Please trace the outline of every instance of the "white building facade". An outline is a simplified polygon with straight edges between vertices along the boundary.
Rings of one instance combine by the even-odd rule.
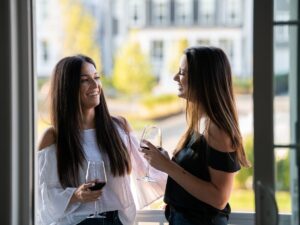
[[[112,73],[114,63],[113,61],[118,50],[127,39],[130,33],[134,30],[136,40],[139,42],[143,50],[149,57],[153,66],[153,70],[159,81],[162,83],[169,79],[170,75],[168,71],[168,61],[170,58],[170,51],[176,42],[183,39],[187,40],[189,46],[198,45],[209,45],[221,47],[227,54],[232,66],[233,74],[237,76],[252,76],[252,0],[104,0],[100,1],[90,0],[82,2],[86,7],[98,19],[98,36],[101,49],[103,72],[108,75]],[[59,0],[48,1],[46,0],[36,0],[37,10],[37,74],[40,76],[48,76],[55,63],[61,57],[60,48],[61,50],[60,41],[62,31],[61,22],[59,18],[60,11],[59,6]]]
[[[149,56],[154,72],[161,84],[168,82],[170,75],[168,69],[168,64],[172,54],[171,50],[179,40],[186,39],[189,46],[200,45],[208,45],[220,47],[228,54],[234,76],[252,76],[252,36],[253,6],[252,0],[104,0],[100,1],[94,0],[80,1],[97,21],[97,36],[101,51],[103,72],[108,75],[112,74],[115,55],[128,38],[130,33],[134,32],[134,37],[140,44],[145,54]],[[37,0],[36,5],[36,26],[37,72],[38,76],[49,76],[54,65],[62,56],[61,49],[63,29],[60,16],[61,12],[59,0]],[[287,44],[288,30],[279,30],[275,33],[276,43],[276,50],[283,53],[277,55],[275,61],[280,62],[275,64],[275,73],[285,74],[288,69]],[[280,15],[285,16],[287,12],[283,11]]]
[[[35,40],[36,55],[37,75],[40,76],[46,77],[50,76],[54,66],[57,62],[62,56],[61,49],[62,28],[61,23],[61,10],[59,0],[50,0],[52,1],[44,0],[37,0],[36,3],[35,18],[36,24],[36,42]]]
[[[110,17],[111,23],[103,24],[106,35],[102,38],[110,41],[112,52],[110,57],[109,53],[103,52],[102,56],[106,55],[113,59],[114,54],[126,39],[131,31],[134,31],[135,37],[142,47],[145,53],[150,57],[155,73],[162,82],[164,80],[164,76],[168,76],[167,70],[170,51],[179,40],[186,39],[189,46],[198,45],[206,45],[217,46],[224,49],[228,56],[232,66],[234,75],[241,76],[252,76],[252,0],[115,0],[107,2],[111,10],[110,16],[105,16],[104,20]],[[104,63],[106,73],[110,75],[112,67]],[[109,25],[113,27],[105,27],[105,25]]]

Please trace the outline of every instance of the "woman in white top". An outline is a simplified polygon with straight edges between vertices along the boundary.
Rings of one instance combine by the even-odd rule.
[[[38,159],[39,183],[38,209],[37,220],[40,225],[55,225],[76,224],[85,225],[89,224],[130,225],[134,223],[136,207],[141,208],[162,195],[165,187],[165,175],[153,169],[153,174],[159,182],[155,183],[139,182],[135,177],[141,176],[146,169],[145,161],[138,151],[138,143],[125,119],[120,117],[112,117],[108,110],[100,80],[94,61],[89,57],[82,55],[67,57],[60,60],[55,67],[53,74],[50,92],[51,102],[51,115],[52,127],[47,130],[42,137],[39,146]],[[94,183],[85,183],[85,176],[88,160],[104,160],[107,174],[107,182],[103,189],[93,191],[89,189]],[[100,213],[105,214],[105,218],[86,218],[93,213],[95,200],[102,210]]]

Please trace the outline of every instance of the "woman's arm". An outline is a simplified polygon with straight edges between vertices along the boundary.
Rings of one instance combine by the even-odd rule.
[[[41,220],[45,223],[49,220],[53,222],[53,221],[66,216],[78,208],[82,202],[94,201],[101,195],[101,191],[90,191],[89,188],[94,185],[91,183],[82,185],[78,188],[72,187],[63,188],[59,181],[57,170],[56,150],[55,141],[55,137],[53,129],[49,128],[43,135],[39,143],[38,162],[38,203],[39,205],[38,210],[38,214]]]
[[[205,181],[193,175],[174,162],[170,160],[163,156],[159,150],[149,142],[145,141],[145,143],[149,146],[150,150],[144,150],[145,157],[153,167],[166,173],[181,186],[188,192],[196,198],[216,208],[220,209],[224,209],[229,199],[231,192],[233,184],[235,173],[230,173],[214,169],[209,166],[209,171],[211,179],[210,182]],[[229,152],[231,148],[227,141],[218,142],[218,148],[223,149],[222,151]],[[222,137],[223,139],[227,137]]]
[[[126,119],[122,117],[122,121],[125,122],[128,132],[122,131],[120,134],[130,154],[131,161],[132,165],[132,169],[130,177],[131,179],[131,189],[137,209],[141,209],[159,198],[164,194],[167,177],[168,176],[164,173],[151,167],[150,168],[150,173],[152,177],[156,179],[157,182],[147,182],[139,181],[138,178],[145,176],[148,166],[148,162],[144,159],[142,154],[139,149],[139,140],[136,136]]]
[[[172,161],[166,166],[165,172],[169,174],[169,176],[185,189],[185,190],[198,199],[218,209],[224,209],[229,199],[231,192],[235,173],[229,173],[209,168],[211,178],[211,182],[207,182],[196,177],[185,170],[177,164]]]
[[[53,222],[63,217],[65,217],[73,211],[80,206],[80,202],[70,204],[70,201],[73,195],[76,190],[74,187],[62,188],[58,178],[57,172],[56,163],[55,145],[51,145],[41,150],[38,153],[38,206],[38,213],[40,220],[47,224],[47,222],[51,221]]]
[[[54,128],[51,127],[47,129],[41,137],[39,141],[38,148],[39,152],[40,151],[53,144],[55,144],[56,139],[55,136]]]

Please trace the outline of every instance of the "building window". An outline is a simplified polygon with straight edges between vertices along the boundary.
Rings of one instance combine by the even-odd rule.
[[[227,0],[227,2],[225,6],[225,23],[229,25],[240,25],[241,21],[241,15],[242,7],[241,3],[242,4],[241,0]]]
[[[41,46],[42,48],[42,58],[44,62],[48,62],[49,56],[49,49],[48,42],[44,40],[41,45],[43,46]]]
[[[201,39],[197,40],[197,45],[202,46],[209,46],[210,44],[210,40],[208,39]]]
[[[145,5],[145,1],[135,0],[131,0],[129,3],[129,22],[130,26],[135,27],[139,27],[144,25],[145,23]]]
[[[153,0],[152,4],[152,24],[155,25],[168,25],[170,22],[170,2],[166,0]]]
[[[201,25],[210,25],[214,24],[215,20],[215,0],[200,0],[199,5],[199,21]]]
[[[175,21],[176,25],[188,25],[192,23],[193,13],[193,7],[192,9],[193,4],[192,0],[175,0]]]
[[[219,43],[219,47],[225,52],[228,58],[232,65],[234,61],[233,60],[234,55],[233,52],[234,52],[233,49],[233,41],[229,39],[220,39]]]
[[[163,41],[158,40],[151,42],[151,61],[153,66],[153,70],[156,76],[159,76],[160,72],[163,62],[164,55],[164,50]]]
[[[152,59],[157,60],[162,60],[163,58],[163,41],[153,41],[152,44],[151,48],[152,50],[151,54],[152,58]]]

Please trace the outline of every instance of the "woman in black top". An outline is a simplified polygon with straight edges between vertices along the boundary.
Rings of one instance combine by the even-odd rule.
[[[229,200],[233,185],[234,176],[241,166],[249,167],[242,143],[242,139],[239,128],[235,102],[233,94],[231,71],[228,59],[221,49],[213,47],[193,47],[185,50],[180,62],[179,70],[173,79],[178,82],[179,90],[178,96],[187,100],[186,107],[187,129],[179,142],[171,160],[163,154],[149,142],[144,142],[149,146],[149,150],[144,149],[145,157],[153,167],[169,174],[164,200],[167,204],[166,211],[166,216],[170,224],[175,225],[226,225],[230,211]]]

